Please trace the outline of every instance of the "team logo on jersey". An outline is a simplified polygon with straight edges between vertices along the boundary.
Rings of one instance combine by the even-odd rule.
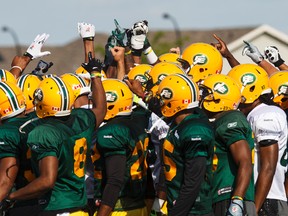
[[[253,74],[251,73],[247,73],[241,77],[241,82],[243,85],[244,86],[248,85],[246,84],[251,84],[255,82],[256,78],[257,77]]]
[[[34,99],[38,101],[42,101],[43,97],[43,91],[39,88],[35,90],[34,95]]]
[[[162,98],[167,99],[168,99],[168,100],[172,98],[173,94],[171,90],[168,88],[163,88],[160,95],[161,95]]]
[[[195,64],[202,65],[206,64],[208,60],[206,55],[202,54],[196,54],[193,58],[193,63]]]
[[[115,102],[117,99],[117,94],[116,94],[113,92],[106,92],[106,101],[109,102]]]
[[[237,122],[230,122],[232,123],[228,123],[227,128],[232,128],[237,126]]]
[[[281,85],[280,87],[279,85],[278,93],[279,91],[279,95],[283,95],[287,96],[288,94],[288,86],[286,85]]]
[[[219,82],[215,84],[213,88],[214,91],[220,94],[226,94],[228,91],[228,87],[225,83],[221,82]]]

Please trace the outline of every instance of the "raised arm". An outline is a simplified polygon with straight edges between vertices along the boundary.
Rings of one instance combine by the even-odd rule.
[[[44,33],[40,35],[37,35],[33,42],[30,45],[26,51],[23,55],[24,56],[15,56],[13,60],[12,60],[10,72],[14,75],[16,79],[21,75],[29,63],[33,60],[51,54],[49,51],[46,51],[42,52],[41,50],[42,48],[49,36],[49,34]]]
[[[222,57],[226,58],[228,62],[231,67],[232,68],[240,64],[238,61],[232,54],[229,50],[225,42],[219,37],[215,34],[213,34],[213,37],[219,42],[215,43],[209,43],[213,46],[221,53]]]
[[[88,53],[88,63],[83,63],[82,66],[85,69],[90,73],[91,77],[92,97],[92,99],[94,106],[92,110],[96,118],[96,129],[102,122],[106,114],[107,109],[106,96],[102,83],[101,76],[102,78],[101,72],[103,65],[101,61],[92,57],[92,53]]]
[[[271,64],[265,60],[263,55],[260,52],[256,46],[251,43],[244,41],[245,45],[246,44],[244,48],[243,47],[242,55],[246,55],[251,58],[252,61],[261,67],[266,71],[269,76],[275,72],[279,70],[276,68]]]
[[[265,46],[264,52],[266,59],[268,59],[271,64],[272,64],[280,70],[288,70],[288,65],[286,65],[284,60],[281,57],[278,48],[274,46],[267,46],[266,48]]]

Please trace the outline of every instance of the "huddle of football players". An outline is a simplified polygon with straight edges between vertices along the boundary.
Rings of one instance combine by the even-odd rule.
[[[224,41],[218,35],[213,35],[217,42],[209,44],[201,42],[189,45],[182,51],[178,48],[173,48],[167,53],[157,56],[148,40],[148,22],[144,20],[134,23],[131,28],[122,28],[115,19],[115,27],[107,41],[104,61],[96,59],[94,47],[95,25],[88,23],[78,23],[78,32],[83,41],[85,57],[80,67],[73,72],[57,75],[46,73],[52,65],[40,60],[35,71],[23,71],[32,60],[42,58],[52,53],[41,50],[49,36],[45,33],[37,36],[22,56],[14,56],[10,70],[0,70],[0,208],[0,215],[79,216],[145,216],[152,215],[227,216],[257,216],[288,215],[287,197],[288,193],[287,151],[288,67],[280,56],[278,48],[271,46],[266,47],[263,54],[251,43],[244,41],[243,54],[252,59],[255,64],[239,63],[228,49]],[[229,63],[232,69],[224,73],[222,69],[224,57]]]

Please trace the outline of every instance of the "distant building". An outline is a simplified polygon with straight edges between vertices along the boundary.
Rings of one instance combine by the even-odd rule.
[[[257,27],[237,28],[221,29],[199,30],[200,29],[192,30],[182,30],[181,33],[184,49],[192,43],[201,42],[207,43],[216,42],[213,36],[214,33],[223,39],[232,53],[238,60],[241,63],[251,63],[250,57],[242,56],[242,50],[245,45],[242,40],[250,42],[257,46],[261,52],[264,52],[264,46],[273,45],[279,48],[283,60],[288,58],[288,36],[285,34],[267,25],[263,25]],[[84,59],[84,51],[82,39],[78,38],[73,41],[63,46],[55,47],[44,46],[43,51],[49,50],[52,54],[45,57],[41,60],[54,63],[48,73],[58,74],[59,75],[64,73],[73,72],[80,66]],[[0,47],[0,68],[10,69],[11,62],[16,53],[15,52],[15,47]],[[105,34],[95,34],[95,47],[99,50],[103,50],[95,53],[97,58],[104,59],[104,47],[109,36]],[[164,31],[158,42],[161,43],[169,42],[169,45],[176,41],[175,31]],[[152,47],[157,45],[152,43],[155,36],[160,31],[154,30],[149,30],[148,37]],[[31,72],[36,66],[39,60],[37,59],[31,62],[25,71],[27,73]],[[226,59],[223,59],[223,68],[222,73],[226,74],[230,69]],[[28,48],[21,46],[22,51],[24,51]],[[159,55],[164,53],[155,53]],[[50,44],[48,40],[46,44]]]

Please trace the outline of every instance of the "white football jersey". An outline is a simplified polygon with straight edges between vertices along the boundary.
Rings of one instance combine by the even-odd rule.
[[[275,199],[280,200],[287,201],[284,185],[285,175],[286,170],[287,172],[287,126],[286,115],[284,111],[280,108],[276,106],[268,105],[264,104],[260,104],[251,111],[247,117],[247,121],[248,120],[252,128],[254,136],[255,153],[254,158],[254,182],[256,182],[260,168],[259,147],[259,142],[266,140],[277,140],[279,149],[277,165],[272,184],[269,192],[267,196],[268,199]]]

